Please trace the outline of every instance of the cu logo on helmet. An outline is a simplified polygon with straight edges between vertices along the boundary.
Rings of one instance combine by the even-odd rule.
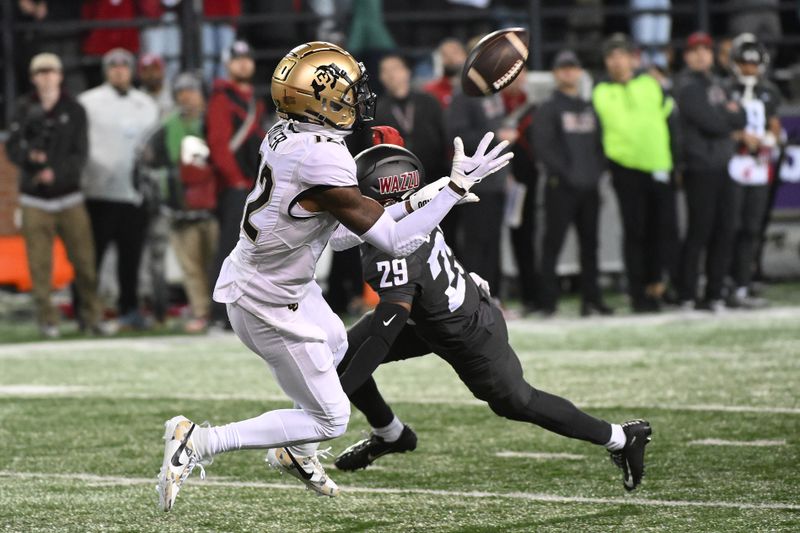
[[[331,64],[317,67],[311,86],[314,91],[314,98],[321,101],[321,92],[325,90],[328,86],[333,89],[341,76],[342,78],[344,74],[335,64],[331,63]]]

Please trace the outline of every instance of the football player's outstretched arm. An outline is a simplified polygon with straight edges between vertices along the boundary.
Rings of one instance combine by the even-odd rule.
[[[462,200],[471,187],[506,165],[514,155],[510,153],[501,154],[508,144],[505,140],[487,153],[493,134],[487,132],[473,156],[467,158],[463,152],[463,144],[460,138],[454,140],[455,154],[449,183],[424,206],[397,222],[375,201],[362,196],[356,187],[334,187],[317,190],[309,198],[317,207],[330,213],[362,240],[395,257],[400,257],[410,254],[421,244],[455,204]]]

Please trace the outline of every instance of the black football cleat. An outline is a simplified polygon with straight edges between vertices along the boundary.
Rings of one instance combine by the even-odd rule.
[[[611,452],[611,459],[623,472],[623,485],[627,491],[632,491],[641,483],[645,469],[644,463],[645,447],[651,440],[652,429],[649,422],[637,419],[621,424],[626,436],[626,445],[620,450]]]
[[[405,425],[399,439],[393,442],[387,442],[382,438],[374,434],[370,434],[369,438],[361,440],[347,448],[335,459],[334,464],[338,470],[353,471],[366,468],[380,457],[392,453],[402,453],[415,450],[417,445],[417,436],[409,426]]]

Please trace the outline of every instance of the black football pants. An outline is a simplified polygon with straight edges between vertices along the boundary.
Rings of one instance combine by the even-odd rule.
[[[664,273],[672,270],[672,260],[677,251],[677,230],[675,204],[675,194],[671,184],[656,181],[650,173],[621,166],[611,161],[610,166],[613,184],[618,201],[624,232],[623,254],[628,284],[628,293],[634,307],[646,300],[645,286],[648,284],[662,281]]]
[[[558,281],[556,271],[556,264],[565,240],[568,227],[574,223],[577,231],[579,242],[581,275],[580,276],[582,300],[589,303],[600,303],[600,294],[598,283],[598,263],[597,256],[599,225],[599,193],[597,189],[579,190],[572,188],[556,178],[550,178],[546,184],[545,201],[545,226],[541,264],[541,304],[544,311],[555,310],[558,297]]]
[[[492,305],[495,318],[489,339],[480,346],[468,347],[456,354],[437,354],[451,365],[462,381],[476,398],[488,403],[494,413],[511,420],[533,423],[560,435],[604,445],[611,439],[611,424],[584,413],[568,400],[533,388],[524,378],[520,361],[509,343],[505,322],[499,309]],[[394,414],[381,395],[374,380],[371,376],[364,384],[349,396],[354,406],[364,413],[372,428],[386,427],[393,419]],[[413,326],[406,325],[390,349],[384,363],[419,357],[432,352],[431,346],[417,334]],[[369,334],[369,316],[354,325],[348,332],[348,342],[350,346],[359,346]],[[341,369],[350,362],[347,358],[340,363]]]
[[[749,286],[758,261],[758,255],[762,233],[762,224],[769,205],[770,185],[752,186],[746,186],[736,183],[732,183],[735,190],[733,197],[733,210],[737,225],[733,247],[731,273],[737,288]]]
[[[684,186],[688,210],[688,226],[682,254],[680,284],[680,296],[682,301],[692,301],[697,298],[698,282],[701,254],[705,249],[705,273],[706,277],[705,300],[721,300],[724,280],[729,268],[736,228],[735,205],[736,187],[725,168],[718,171],[687,171],[684,176]]]

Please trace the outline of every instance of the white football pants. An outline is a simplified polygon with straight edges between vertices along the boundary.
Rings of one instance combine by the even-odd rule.
[[[267,306],[242,300],[227,305],[228,314],[234,331],[244,344],[263,359],[268,365],[280,387],[295,403],[295,408],[271,411],[254,418],[228,425],[238,433],[240,448],[272,448],[290,445],[305,445],[292,448],[297,455],[311,455],[317,447],[315,443],[337,437],[345,432],[350,414],[350,403],[342,388],[335,368],[347,350],[347,336],[343,323],[327,304],[318,285],[314,283],[295,309],[285,306]]]

